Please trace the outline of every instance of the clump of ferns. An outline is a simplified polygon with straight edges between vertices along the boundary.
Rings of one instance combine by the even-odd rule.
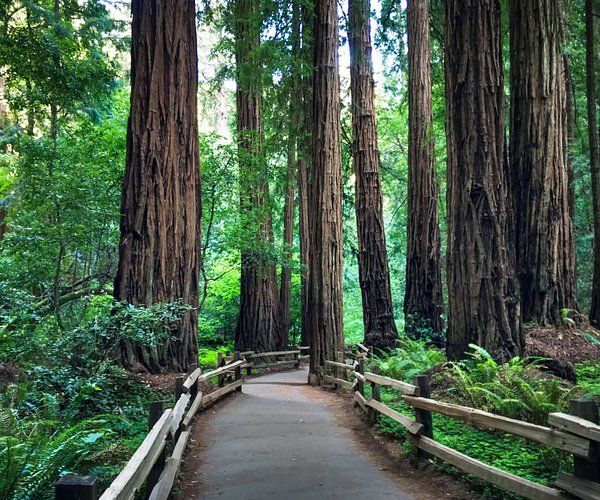
[[[542,371],[545,358],[533,357],[515,357],[504,363],[497,363],[486,350],[470,343],[469,359],[458,362],[449,362],[447,365],[451,386],[447,391],[452,397],[472,407],[506,416],[540,424],[545,424],[549,413],[565,409],[575,394],[576,390],[557,378],[546,374]]]
[[[100,415],[57,430],[50,435],[46,434],[47,422],[42,424],[36,419],[21,418],[13,408],[0,410],[0,420],[4,435],[0,436],[0,498],[37,499],[52,498],[52,485],[61,475],[75,470],[82,464],[100,453],[105,446],[116,422],[121,422],[122,418],[111,415]]]
[[[414,377],[428,371],[432,368],[445,362],[446,360],[444,353],[440,350],[429,346],[423,340],[414,340],[407,337],[402,337],[397,341],[398,345],[389,355],[382,355],[375,360],[382,374],[401,381],[412,382]]]

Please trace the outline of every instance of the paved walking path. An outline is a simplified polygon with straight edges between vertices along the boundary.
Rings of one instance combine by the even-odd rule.
[[[364,459],[354,445],[349,430],[338,425],[330,409],[309,397],[311,391],[320,391],[305,385],[307,373],[304,369],[271,374],[251,379],[243,386],[243,393],[237,393],[221,404],[202,432],[206,448],[201,455],[199,494],[191,498],[250,500],[277,499],[367,499],[371,500],[393,498],[402,500],[411,498],[382,472]],[[187,489],[187,499],[191,492]]]

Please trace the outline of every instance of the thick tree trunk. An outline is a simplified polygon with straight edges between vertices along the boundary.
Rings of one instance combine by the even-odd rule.
[[[355,192],[356,219],[357,221],[359,278],[361,290],[365,343],[379,349],[390,349],[395,346],[398,335],[395,323],[391,292],[384,224],[380,174],[380,164],[374,103],[374,87],[370,30],[370,0],[349,0],[349,35],[353,138],[353,164],[356,177]]]
[[[132,83],[130,116],[128,125],[126,165],[121,208],[121,234],[118,270],[115,281],[115,295],[117,299],[135,304],[182,301],[191,307],[180,322],[173,338],[154,348],[145,348],[127,343],[122,348],[122,362],[129,368],[144,367],[154,372],[169,370],[183,371],[197,361],[197,321],[199,254],[201,231],[200,169],[197,130],[197,72],[195,10],[193,0],[134,0],[132,4]]]
[[[342,207],[339,72],[338,43],[338,16],[336,0],[317,0],[315,6],[313,62],[315,70],[313,81],[313,122],[312,177],[310,185],[310,232],[309,287],[308,307],[310,319],[310,360],[309,383],[314,384],[320,383],[325,360],[332,360],[343,347],[342,288]]]
[[[258,3],[254,0],[236,0],[235,10],[236,66],[236,95],[238,146],[240,171],[240,196],[242,224],[249,243],[242,251],[240,294],[240,309],[235,339],[236,348],[241,351],[250,350],[261,352],[277,350],[279,341],[278,312],[278,292],[275,265],[265,254],[265,248],[273,245],[272,219],[268,205],[269,193],[267,168],[263,145],[263,128],[261,102],[260,63],[257,58],[260,45],[260,29]]]
[[[302,127],[298,134],[298,171],[297,175],[298,191],[299,219],[300,260],[301,268],[301,345],[306,346],[310,344],[309,332],[310,326],[310,319],[308,305],[309,256],[310,238],[309,209],[309,180],[312,176],[312,86],[313,82],[312,59],[312,33],[314,22],[314,5],[298,0],[301,4],[301,39],[300,64],[302,68],[298,96],[302,101]]]
[[[592,181],[593,214],[594,226],[594,267],[592,297],[590,312],[590,323],[596,327],[600,327],[600,151],[597,122],[596,107],[595,57],[594,40],[595,33],[594,26],[594,0],[586,0],[585,7],[586,35],[586,77],[587,99],[588,126],[590,157],[590,169]]]
[[[430,57],[428,0],[409,0],[407,10],[408,60],[409,86],[408,91],[409,118],[408,185],[408,214],[406,284],[404,304],[405,328],[407,334],[414,338],[440,338],[443,330],[442,314],[443,308],[440,256],[440,237],[438,203],[438,188],[435,178],[435,168]]]
[[[505,236],[507,227],[507,175],[504,158],[505,135],[504,130],[505,111],[502,64],[502,47],[500,33],[500,12],[498,0],[446,0],[446,42],[445,46],[447,134],[448,294],[447,354],[450,359],[460,359],[468,349],[468,343],[478,344],[497,358],[505,359],[522,353],[522,343],[518,288],[514,275],[509,246]]]
[[[521,285],[521,302],[522,318],[525,323],[560,324],[562,308],[576,309],[575,248],[573,227],[569,204],[569,179],[567,157],[567,95],[564,62],[560,49],[563,27],[563,0],[538,0],[534,2],[510,0],[510,49],[511,65],[510,162],[515,207],[517,270]]]

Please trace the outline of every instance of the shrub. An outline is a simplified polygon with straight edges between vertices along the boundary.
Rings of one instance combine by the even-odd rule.
[[[432,368],[445,362],[446,358],[442,351],[432,347],[428,347],[424,341],[411,339],[403,336],[398,342],[398,347],[392,351],[389,355],[376,358],[376,362],[383,374],[396,379],[412,382],[414,376],[424,373]]]
[[[560,380],[540,372],[543,359],[534,357],[522,358],[516,357],[503,364],[497,363],[486,350],[475,345],[470,345],[472,351],[469,355],[470,359],[460,362],[449,363],[449,376],[453,386],[449,391],[461,400],[472,407],[539,424],[544,424],[549,413],[565,409],[576,391]]]

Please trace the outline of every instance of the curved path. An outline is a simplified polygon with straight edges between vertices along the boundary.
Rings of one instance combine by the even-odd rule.
[[[336,417],[328,407],[309,397],[314,389],[306,386],[307,374],[306,370],[292,370],[249,379],[243,387],[243,393],[237,393],[219,405],[214,418],[210,418],[200,431],[205,446],[199,457],[200,465],[195,475],[198,480],[194,486],[185,488],[184,498],[253,500],[274,499],[377,499],[383,498],[408,499],[413,498],[405,493],[381,471],[363,458],[356,448],[349,430],[336,424]]]

